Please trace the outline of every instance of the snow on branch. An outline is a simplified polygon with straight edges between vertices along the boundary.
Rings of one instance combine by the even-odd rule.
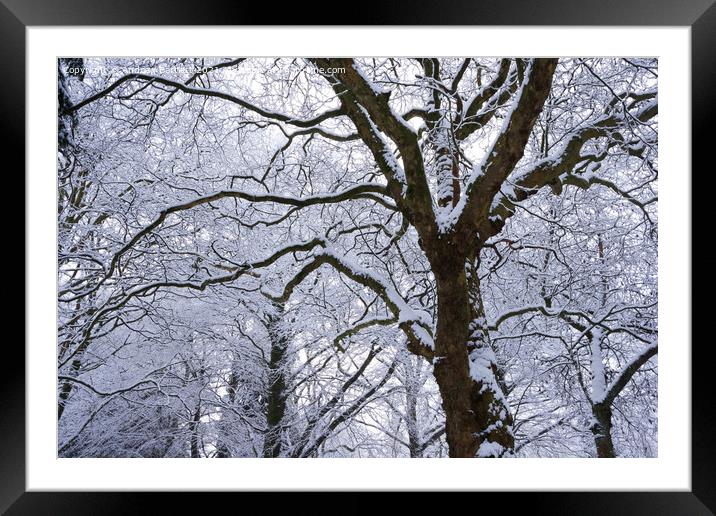
[[[342,253],[329,247],[314,250],[313,256],[286,284],[282,293],[274,293],[263,291],[264,295],[276,302],[284,302],[289,299],[294,289],[312,273],[323,265],[328,264],[354,281],[371,289],[379,295],[394,316],[395,321],[413,343],[411,350],[431,360],[434,347],[432,335],[432,320],[426,312],[413,309],[394,288],[390,283],[371,271],[353,262]]]
[[[645,348],[638,354],[627,364],[622,368],[621,372],[617,374],[606,390],[603,400],[593,400],[593,401],[611,405],[614,400],[621,392],[632,377],[647,361],[658,353],[658,344],[654,344]]]
[[[399,207],[407,209],[410,213],[412,221],[418,229],[424,232],[433,232],[435,228],[435,215],[433,211],[432,198],[425,171],[423,155],[416,132],[408,125],[403,117],[394,112],[389,103],[389,93],[378,89],[360,72],[353,59],[312,59],[320,68],[341,70],[326,77],[341,101],[343,108],[356,127],[363,141],[367,145],[381,170],[388,180],[388,189]],[[402,161],[400,169],[383,134],[385,134],[395,146]]]
[[[162,77],[138,73],[132,73],[122,77],[104,89],[66,109],[62,114],[70,114],[99,99],[106,96],[123,84],[132,81],[142,81],[150,85],[157,84],[168,86],[189,94],[222,99],[231,102],[256,113],[263,117],[303,128],[315,126],[326,120],[344,115],[342,108],[327,111],[310,119],[302,120],[280,113],[267,110],[240,98],[225,92],[211,89],[193,87],[186,84]]]
[[[121,258],[135,246],[141,239],[155,230],[172,214],[190,209],[223,199],[231,198],[245,200],[256,203],[272,203],[288,205],[301,208],[322,204],[338,203],[353,199],[367,199],[375,201],[389,209],[396,210],[395,206],[390,201],[380,196],[385,194],[385,187],[374,183],[361,183],[339,192],[314,195],[314,196],[301,197],[273,194],[260,194],[231,190],[227,190],[196,198],[161,210],[156,219],[138,232],[114,254],[107,269],[104,279],[88,292],[84,292],[80,296],[85,296],[96,290],[101,284],[112,276],[118,265]],[[76,297],[62,299],[63,302],[75,301]]]
[[[134,298],[150,295],[162,288],[184,288],[203,292],[208,286],[223,284],[232,282],[244,275],[250,274],[256,269],[267,267],[286,255],[302,251],[309,251],[316,247],[325,245],[325,240],[321,238],[315,238],[307,242],[290,244],[279,249],[268,257],[254,262],[243,264],[230,274],[208,278],[200,282],[182,281],[160,281],[134,287],[122,295],[120,299],[106,304],[94,313],[82,332],[82,338],[75,350],[59,363],[59,367],[63,367],[75,356],[84,351],[91,340],[93,329],[109,314],[118,310],[123,307]]]
[[[524,78],[506,115],[502,129],[493,144],[490,151],[486,153],[483,163],[475,167],[466,187],[466,194],[450,215],[449,220],[445,221],[443,230],[450,230],[453,226],[462,225],[472,226],[480,219],[479,215],[487,212],[491,200],[498,191],[502,183],[522,157],[532,129],[551,89],[552,77],[557,64],[557,59],[534,59],[527,67]]]
[[[352,325],[337,335],[336,336],[333,341],[336,348],[343,352],[345,349],[341,346],[341,341],[353,335],[366,328],[374,326],[386,326],[398,322],[398,318],[394,317],[376,317],[374,318],[364,319]]]

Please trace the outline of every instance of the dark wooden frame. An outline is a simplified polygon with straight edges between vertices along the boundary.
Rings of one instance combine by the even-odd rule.
[[[0,0],[0,51],[2,70],[0,97],[0,127],[4,177],[20,178],[24,169],[25,109],[25,86],[26,26],[49,25],[281,25],[285,24],[334,25],[528,25],[691,26],[692,114],[693,170],[714,174],[710,133],[716,100],[716,5],[713,0],[549,0],[460,0],[431,4],[423,0],[401,4],[396,0],[365,0],[356,6],[322,0],[263,7],[261,3],[220,0],[200,3],[183,0]],[[712,337],[705,340],[692,338],[692,492],[632,492],[510,493],[505,504],[505,493],[474,493],[456,503],[475,504],[475,511],[487,500],[509,510],[517,500],[528,502],[531,513],[564,514],[716,514],[716,437],[711,422],[714,405],[712,363],[707,354],[713,343]],[[150,511],[147,498],[158,498],[167,513],[172,505],[187,510],[195,506],[207,511],[206,504],[178,493],[149,494],[129,493],[25,492],[25,359],[22,347],[10,340],[12,322],[6,318],[3,355],[8,357],[1,376],[0,440],[0,509],[8,514],[120,514]],[[330,504],[336,513],[366,511],[370,506],[358,499],[358,493],[351,493]],[[692,321],[705,319],[712,305],[693,303]],[[220,495],[236,504],[238,495],[247,504],[247,493]],[[316,498],[315,493],[291,494],[292,506],[297,498]],[[6,229],[21,227],[11,217],[5,216]],[[422,504],[426,495],[413,493],[410,499]],[[6,198],[20,198],[18,184]],[[15,167],[8,165],[7,157],[18,158]],[[302,507],[321,507],[307,502],[299,502]],[[25,237],[16,234],[16,244]],[[681,171],[687,180],[691,172]]]

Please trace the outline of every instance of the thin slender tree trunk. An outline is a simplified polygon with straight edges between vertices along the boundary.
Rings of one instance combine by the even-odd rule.
[[[167,456],[171,450],[176,438],[177,431],[179,427],[177,418],[173,415],[168,416],[168,423],[167,427],[171,434],[167,437],[166,442],[161,453],[157,455],[160,458],[168,457]]]
[[[416,378],[416,372],[410,364],[406,380],[406,393],[405,397],[406,405],[406,412],[405,417],[408,437],[409,453],[411,458],[422,458],[424,449],[419,429],[417,415],[417,406],[418,388]]]
[[[594,421],[590,429],[594,435],[597,457],[602,458],[612,458],[616,456],[611,436],[612,420],[612,411],[609,402],[597,402],[592,404],[592,412]],[[605,394],[606,384],[606,379],[601,348],[602,346],[603,334],[601,328],[595,327],[588,336],[590,343],[590,348],[592,356],[593,396],[597,395],[602,399]],[[608,281],[607,276],[603,274],[600,285],[602,309],[607,306]],[[604,244],[600,234],[598,234],[598,256],[600,263],[604,268]]]
[[[73,385],[71,381],[64,381],[61,386],[58,401],[58,422],[59,422],[63,414],[70,395],[72,390]],[[79,371],[81,364],[80,357],[74,359],[71,365],[70,376],[75,377]]]
[[[281,327],[281,316],[283,312],[283,307],[277,305],[278,314],[269,318],[268,327],[271,343],[271,350],[268,368],[267,411],[267,429],[264,440],[264,457],[270,458],[279,457],[281,453],[282,443],[282,424],[286,409],[287,389],[285,374],[285,361],[288,344],[288,337]]]
[[[201,405],[200,401],[197,401],[197,405],[192,421],[191,427],[190,450],[190,454],[191,458],[200,458],[199,441],[199,428],[201,412]]]
[[[237,360],[232,360],[231,368],[231,372],[229,375],[227,385],[227,402],[229,406],[234,407],[236,400],[236,395],[238,387],[238,376],[235,371],[238,369]],[[219,458],[228,458],[232,457],[232,452],[228,442],[224,441],[218,445],[216,457]]]

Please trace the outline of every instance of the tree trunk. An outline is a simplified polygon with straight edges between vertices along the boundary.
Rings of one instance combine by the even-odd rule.
[[[198,400],[196,409],[194,413],[191,425],[190,450],[190,458],[200,458],[199,435],[199,427],[201,416],[201,405],[200,400]]]
[[[70,395],[72,390],[73,385],[71,381],[66,380],[62,384],[58,399],[58,412],[57,418],[59,422],[63,414]],[[80,358],[75,358],[71,365],[70,376],[75,377],[77,375],[81,365]]]
[[[616,457],[611,435],[612,421],[612,411],[609,405],[602,403],[597,403],[592,406],[592,411],[594,419],[593,423],[590,429],[594,436],[597,453],[597,457],[602,458],[612,458]]]
[[[267,413],[267,428],[264,440],[264,457],[269,458],[280,457],[282,444],[282,423],[286,408],[287,389],[285,375],[285,358],[288,346],[288,337],[280,326],[283,307],[277,305],[278,315],[271,315],[267,325],[271,343],[270,360],[268,366]]]
[[[416,373],[411,364],[407,373],[406,384],[406,391],[405,395],[406,409],[405,419],[406,423],[408,437],[409,453],[411,458],[423,458],[423,445],[418,425],[417,412],[417,408],[418,388],[416,378]]]
[[[512,419],[498,381],[498,369],[495,363],[495,357],[490,345],[476,275],[472,276],[469,283],[464,258],[446,257],[435,265],[438,299],[438,318],[435,342],[435,361],[434,372],[442,397],[446,418],[446,434],[450,457],[497,457],[511,454],[514,448],[514,438],[511,431]]]
[[[477,456],[492,457],[511,455],[514,450],[514,437],[512,431],[513,419],[506,399],[507,391],[502,370],[498,364],[492,342],[489,335],[477,270],[476,266],[470,266],[468,273],[468,286],[471,312],[470,333],[467,344],[471,371],[474,382],[473,391],[477,386],[477,392],[472,396],[480,422],[482,441]]]

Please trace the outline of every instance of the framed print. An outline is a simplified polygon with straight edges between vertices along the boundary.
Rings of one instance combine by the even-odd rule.
[[[3,1],[2,14],[6,87],[2,96],[7,148],[24,150],[26,217],[26,345],[4,377],[2,508],[9,514],[127,512],[146,502],[137,491],[162,491],[166,503],[192,504],[176,491],[311,491],[468,491],[496,502],[517,495],[541,512],[711,514],[716,510],[707,347],[691,337],[691,169],[705,159],[714,84],[713,55],[716,9],[710,2],[589,4],[510,2],[446,7],[381,5],[335,22],[317,5],[309,16],[292,6],[273,15],[228,3],[203,10],[185,2],[50,3]]]

